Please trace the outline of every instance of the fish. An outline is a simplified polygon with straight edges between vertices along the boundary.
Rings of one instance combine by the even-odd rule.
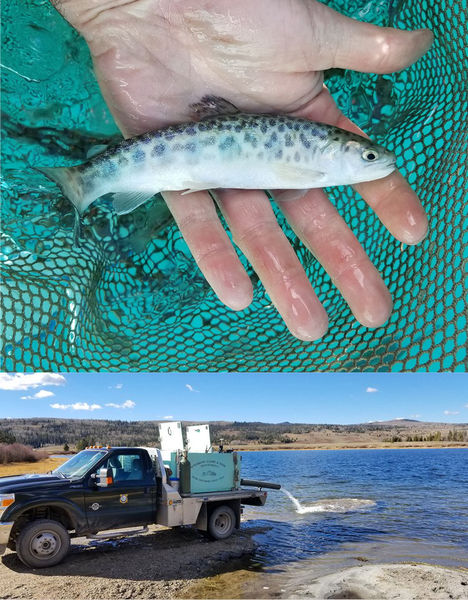
[[[394,171],[396,158],[392,152],[364,137],[331,125],[280,114],[252,114],[243,112],[225,99],[208,95],[191,107],[198,120],[173,125],[127,139],[92,156],[84,163],[70,167],[36,167],[57,185],[72,203],[80,216],[99,197],[112,193],[114,210],[120,215],[131,212],[159,192],[180,191],[184,193],[221,188],[273,190],[288,189],[305,189],[352,184],[382,178]]]

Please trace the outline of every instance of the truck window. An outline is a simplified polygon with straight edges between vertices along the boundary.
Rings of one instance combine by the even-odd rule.
[[[93,450],[87,450],[79,453],[53,471],[54,474],[58,474],[68,478],[79,478],[85,475],[106,453],[105,451]]]
[[[143,481],[144,477],[144,464],[142,456],[139,454],[113,454],[103,465],[112,470],[113,479],[117,483],[123,481]]]

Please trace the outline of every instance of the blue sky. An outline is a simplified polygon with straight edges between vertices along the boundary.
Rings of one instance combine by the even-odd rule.
[[[0,418],[27,417],[96,418],[132,420],[237,420],[242,421],[332,423],[346,424],[400,418],[456,423],[468,423],[468,374],[440,374],[316,374],[225,374],[71,373],[47,373],[13,374],[0,373]]]

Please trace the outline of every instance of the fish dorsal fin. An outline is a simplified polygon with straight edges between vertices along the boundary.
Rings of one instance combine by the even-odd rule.
[[[129,213],[154,196],[156,192],[155,193],[141,192],[121,192],[119,193],[114,193],[113,198],[113,206],[116,213],[120,215]]]
[[[223,98],[212,95],[206,95],[201,98],[200,102],[196,103],[190,105],[190,108],[197,117],[199,119],[211,118],[215,116],[236,114],[240,112],[236,106]]]

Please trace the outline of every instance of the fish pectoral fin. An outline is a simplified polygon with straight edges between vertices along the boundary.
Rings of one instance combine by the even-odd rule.
[[[287,187],[298,189],[308,189],[322,186],[321,182],[325,181],[326,173],[316,170],[296,166],[293,164],[281,164],[274,167],[276,173],[287,182],[288,182]]]
[[[114,193],[113,202],[114,209],[118,215],[129,213],[154,196],[156,192],[152,193],[144,192],[121,192],[117,193]]]
[[[212,95],[204,95],[199,102],[191,104],[188,106],[199,119],[212,118],[210,117],[221,115],[230,115],[240,113],[239,109],[231,103],[223,98]]]

